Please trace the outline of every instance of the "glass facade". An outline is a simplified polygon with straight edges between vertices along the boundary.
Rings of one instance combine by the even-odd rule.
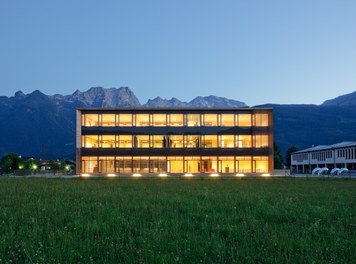
[[[245,174],[256,173],[271,173],[273,164],[273,142],[272,113],[271,109],[247,109],[226,109],[210,110],[186,109],[182,110],[162,109],[82,109],[78,110],[77,144],[78,173],[101,174],[117,173],[121,174],[140,173],[146,174],[155,173],[183,173],[196,174],[201,173],[228,174],[241,173]]]

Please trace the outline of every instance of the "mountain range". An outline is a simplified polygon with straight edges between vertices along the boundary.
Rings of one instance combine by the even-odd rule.
[[[141,104],[135,95],[128,87],[114,88],[93,87],[84,92],[76,91],[71,95],[46,95],[37,90],[26,95],[20,91],[11,97],[1,96],[0,101],[0,155],[10,152],[15,152],[24,156],[33,156],[46,159],[58,158],[75,159],[75,110],[79,107],[96,108],[143,107],[155,108],[160,107],[179,108],[183,107],[190,108],[234,108],[249,107],[243,102],[216,96],[199,96],[188,102],[183,102],[175,98],[169,100],[158,97]],[[322,105],[287,105],[273,104],[259,105],[253,107],[273,107],[274,114],[275,141],[283,153],[293,144],[301,149],[320,144],[331,144],[343,141],[356,140],[356,92],[325,101]]]

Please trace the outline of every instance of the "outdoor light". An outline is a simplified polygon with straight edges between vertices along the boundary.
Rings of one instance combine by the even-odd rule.
[[[38,167],[35,163],[32,167],[35,171]]]
[[[24,168],[23,165],[19,165],[19,169],[23,169]]]
[[[81,174],[82,177],[90,177],[90,174],[89,174],[83,173],[85,174]]]
[[[68,170],[70,169],[69,165],[66,165],[65,169]]]
[[[138,173],[135,173],[131,176],[136,177],[141,177],[142,175]]]
[[[239,173],[235,175],[238,177],[244,177],[245,175],[246,174]]]
[[[116,177],[116,174],[107,174],[108,177]]]
[[[220,175],[216,173],[213,173],[209,175],[212,177],[218,177]]]
[[[260,176],[267,177],[272,176],[268,173],[265,173]]]
[[[185,177],[193,177],[193,174],[189,173],[184,174]]]
[[[157,176],[161,177],[165,177],[169,176],[165,173],[162,173]]]

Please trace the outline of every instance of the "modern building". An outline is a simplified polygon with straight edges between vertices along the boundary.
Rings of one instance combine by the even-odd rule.
[[[197,174],[218,176],[223,175],[239,175],[248,174],[267,175],[273,173],[273,109],[252,108],[226,109],[167,109],[157,108],[153,109],[143,108],[122,108],[118,109],[77,109],[76,149],[77,161],[77,173],[85,176],[94,175],[110,176],[129,175],[159,175],[163,176],[176,174],[190,176]]]
[[[292,153],[291,158],[291,168],[293,172],[298,173],[310,173],[316,168],[320,167],[325,167],[331,170],[335,168],[346,168],[351,171],[356,169],[356,140],[351,142],[343,142],[331,145],[321,145],[302,150]]]

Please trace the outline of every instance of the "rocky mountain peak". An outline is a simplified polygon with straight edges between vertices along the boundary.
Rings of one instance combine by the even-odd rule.
[[[337,97],[333,99],[327,100],[323,103],[322,102],[322,106],[356,106],[356,90],[355,92],[347,94]]]

